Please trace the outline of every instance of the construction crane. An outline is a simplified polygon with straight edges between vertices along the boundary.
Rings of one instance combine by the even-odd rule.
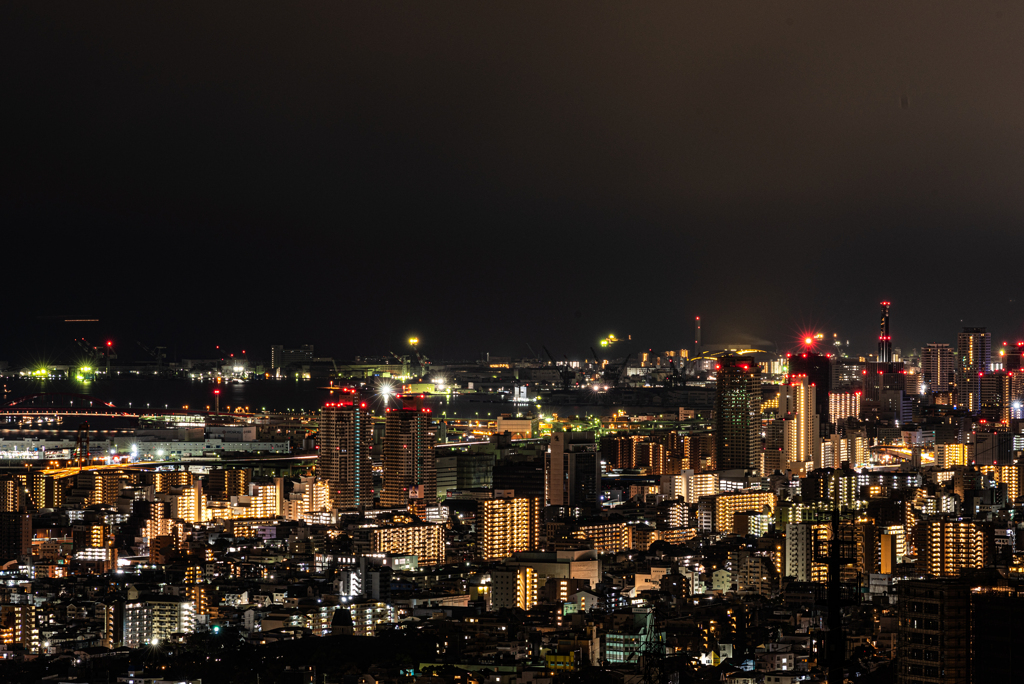
[[[541,345],[547,355],[551,363],[559,373],[563,385],[563,389],[568,390],[570,385],[569,370],[566,368],[559,366],[555,361],[549,350],[545,346]]]
[[[99,346],[93,345],[84,337],[75,339],[76,345],[84,352],[88,355],[88,361],[93,368],[97,367],[105,358],[107,374],[109,377],[110,369],[110,359],[117,359],[117,354],[113,351],[112,342],[108,341],[105,346]]]
[[[159,368],[162,364],[162,360],[166,358],[166,354],[162,352],[167,348],[164,346],[155,346],[152,350],[140,341],[137,341],[137,345],[156,361],[156,364]]]
[[[84,353],[88,355],[88,360],[93,366],[97,366],[102,357],[102,353],[98,347],[91,345],[87,339],[83,337],[84,338],[76,338],[75,343]]]
[[[404,375],[408,372],[409,368],[409,356],[399,356],[394,352],[389,350],[389,354],[396,359],[396,360],[402,367],[402,374]]]
[[[623,362],[619,368],[618,373],[615,379],[614,384],[617,386],[623,383],[625,379],[629,361],[632,355],[631,352]]]
[[[414,348],[414,355],[419,366],[418,371],[416,374],[422,376],[426,374],[430,363],[429,358],[419,352],[418,348]]]

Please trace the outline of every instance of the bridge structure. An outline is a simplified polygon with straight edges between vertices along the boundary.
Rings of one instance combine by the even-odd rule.
[[[255,414],[250,413],[222,412],[182,408],[161,408],[134,406],[120,407],[108,401],[89,395],[60,392],[38,393],[17,398],[0,405],[0,417],[47,417],[70,416],[129,418],[182,416],[192,418],[219,417],[247,418]]]

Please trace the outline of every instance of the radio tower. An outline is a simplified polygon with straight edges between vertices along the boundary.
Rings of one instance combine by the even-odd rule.
[[[698,315],[695,320],[695,338],[694,357],[699,356],[701,352],[701,323],[700,318]]]
[[[889,323],[889,316],[890,302],[884,300],[881,304],[881,311],[880,332],[878,346],[878,356],[877,361],[881,363],[888,363],[892,362],[892,348]]]

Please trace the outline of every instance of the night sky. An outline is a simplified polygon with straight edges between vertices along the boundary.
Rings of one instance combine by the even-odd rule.
[[[891,299],[893,343],[906,351],[927,342],[953,342],[961,325],[987,325],[998,342],[1024,336],[1021,283],[1024,235],[1024,5],[1006,2],[710,3],[586,3],[85,4],[8,2],[0,12],[4,128],[0,203],[4,288],[0,361],[61,356],[75,334],[168,347],[179,356],[213,357],[215,345],[267,356],[270,343],[314,343],[319,353],[344,357],[398,350],[412,333],[434,359],[474,358],[480,353],[528,355],[528,344],[579,359],[609,331],[659,350],[692,345],[692,316],[703,317],[705,341],[790,345],[805,331],[837,332],[861,352],[873,350],[880,299]],[[99,317],[101,323],[79,330],[62,317]]]

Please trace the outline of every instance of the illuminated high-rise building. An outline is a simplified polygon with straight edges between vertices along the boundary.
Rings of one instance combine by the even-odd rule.
[[[851,467],[859,468],[870,465],[870,454],[867,438],[861,435],[853,434],[842,436],[837,434],[831,436],[826,440],[822,442],[822,466],[828,468],[839,468],[844,461],[849,463]]]
[[[704,470],[712,471],[717,469],[715,456],[716,442],[715,434],[710,432],[685,435],[680,438],[682,449],[682,467],[697,472]]]
[[[109,571],[117,560],[117,550],[114,545],[114,532],[110,525],[98,522],[83,522],[75,523],[72,527],[72,536],[76,561],[91,564],[103,571]],[[143,530],[143,535],[147,534],[148,530]]]
[[[827,577],[827,568],[824,563],[816,562],[815,557],[815,547],[821,541],[829,538],[829,524],[821,522],[804,522],[802,523],[790,523],[786,526],[785,541],[785,575],[793,577],[798,581],[805,582],[824,582]]]
[[[917,569],[920,573],[937,577],[959,577],[964,569],[979,569],[985,567],[991,559],[985,527],[977,522],[957,519],[934,519],[917,523],[914,536],[915,545],[918,550]]]
[[[283,490],[280,496],[280,515],[289,520],[302,520],[309,515],[323,512],[330,507],[331,503],[329,488],[329,483],[325,480],[309,476],[301,476],[294,479],[288,480],[278,479],[283,485]],[[270,495],[269,489],[265,495]]]
[[[952,443],[954,444],[935,444],[935,462],[937,467],[945,469],[955,466],[966,466],[968,459],[968,444]]]
[[[0,644],[7,646],[15,644],[20,644],[28,654],[38,654],[40,645],[40,639],[36,613],[38,609],[33,605],[1,605],[0,610]]]
[[[436,565],[445,563],[445,543],[444,526],[416,521],[411,519],[405,520],[395,520],[393,524],[385,525],[370,531],[371,553],[389,553],[397,555],[415,555],[419,566]]]
[[[251,483],[250,488],[250,516],[254,518],[270,518],[280,516],[283,502],[283,478],[275,478],[268,481],[260,481]]]
[[[838,507],[842,509],[850,509],[855,507],[859,489],[859,481],[856,472],[848,468],[838,467],[834,468],[826,467],[812,471],[800,481],[802,498],[804,503],[829,502],[831,507]]]
[[[344,509],[373,506],[373,481],[371,452],[373,427],[371,414],[364,403],[354,399],[345,399],[335,403],[329,403],[321,409],[318,439],[318,469],[320,476],[328,481],[334,508]]]
[[[744,491],[722,494],[715,497],[715,526],[717,531],[727,534],[734,533],[734,520],[736,513],[747,512],[761,513],[766,512],[770,514],[774,512],[777,500],[774,492],[766,491]]]
[[[780,461],[780,469],[784,471],[804,472],[821,467],[821,442],[819,426],[819,417],[816,412],[814,387],[809,383],[806,375],[790,375],[787,383],[780,388],[779,403],[779,414],[783,422],[783,449]]]
[[[403,397],[403,409],[389,409],[386,415],[383,454],[383,466],[384,490],[381,496],[381,505],[388,507],[407,507],[411,496],[419,496],[427,504],[436,503],[436,469],[434,435],[430,410],[415,398]]]
[[[185,487],[191,485],[193,480],[193,474],[185,469],[181,471],[161,471],[145,472],[141,473],[141,483],[145,485],[152,485],[156,493],[165,493],[170,491],[172,487]]]
[[[605,437],[601,440],[602,458],[609,468],[627,469],[635,468],[636,451],[638,443],[645,440],[645,436],[626,434],[612,434]]]
[[[187,485],[172,485],[168,487],[168,491],[162,495],[162,498],[170,503],[170,517],[182,520],[191,523],[196,523],[204,521],[205,497],[203,491],[201,479],[196,478]]]
[[[890,315],[890,302],[884,300],[881,304],[881,311],[880,332],[878,340],[878,348],[877,361],[880,363],[889,363],[893,361],[892,346],[889,321]]]
[[[23,492],[24,488],[18,478],[11,475],[4,475],[0,477],[0,512],[17,512],[22,509],[24,499]]]
[[[958,338],[956,365],[957,405],[972,414],[978,413],[981,408],[981,385],[980,378],[989,371],[991,352],[991,334],[983,327],[964,327]]]
[[[1006,381],[1005,395],[1006,399],[1004,406],[1003,419],[1004,422],[1024,419],[1024,369],[1018,368],[1017,370],[1007,371],[1008,377]],[[1020,446],[1014,448],[1020,451]]]
[[[64,506],[64,497],[65,491],[62,480],[38,470],[30,470],[26,472],[17,472],[12,474],[21,483],[23,490],[22,494],[26,497],[25,503],[28,510],[44,508],[60,508]]]
[[[693,476],[687,484],[686,501],[692,504],[698,502],[701,497],[717,495],[721,492],[720,477],[718,473],[710,472],[698,473]]]
[[[649,474],[658,475],[667,474],[668,462],[665,445],[648,440],[643,440],[634,444],[631,467],[635,469],[643,469]]]
[[[716,456],[718,469],[734,469],[759,470],[761,462],[761,370],[752,356],[727,356],[719,358],[715,404]]]
[[[479,500],[476,522],[477,532],[477,555],[484,561],[499,560],[510,557],[515,553],[536,550],[540,544],[542,503],[537,498],[516,497]]]
[[[518,608],[525,611],[532,609],[538,603],[538,574],[531,566],[503,567],[491,571],[492,583],[489,609],[498,610],[504,608]]]
[[[1009,409],[1009,402],[1012,392],[1012,375],[1005,371],[1000,370],[991,373],[987,373],[978,377],[980,401],[979,415],[993,422],[1000,422],[1008,419]]]
[[[208,481],[208,489],[211,500],[220,501],[230,501],[232,497],[247,496],[249,492],[249,485],[251,481],[251,468],[236,468],[232,469],[216,468],[210,471]]]
[[[956,356],[954,350],[947,344],[930,343],[924,346],[921,351],[921,365],[923,380],[928,392],[947,392],[954,383],[956,364]]]
[[[601,453],[592,432],[586,431],[569,431],[552,433],[547,462],[547,505],[593,510],[600,505],[601,479]]]
[[[102,471],[92,470],[79,472],[75,478],[75,487],[71,490],[74,495],[88,505],[100,504],[115,505],[125,479],[125,475],[117,471]]]
[[[819,416],[819,436],[825,437],[832,433],[829,426],[838,420],[830,414],[830,399],[832,375],[832,362],[830,357],[820,354],[808,352],[791,355],[788,361],[790,374],[806,376],[809,384],[813,386],[814,412]]]
[[[577,539],[591,541],[594,549],[602,553],[615,553],[632,548],[632,537],[630,533],[630,525],[624,522],[605,521],[579,525],[572,534]]]
[[[860,410],[861,392],[856,391],[854,392],[838,392],[830,393],[829,398],[829,413],[831,421],[837,424],[845,422],[848,418],[858,419],[860,415]]]

